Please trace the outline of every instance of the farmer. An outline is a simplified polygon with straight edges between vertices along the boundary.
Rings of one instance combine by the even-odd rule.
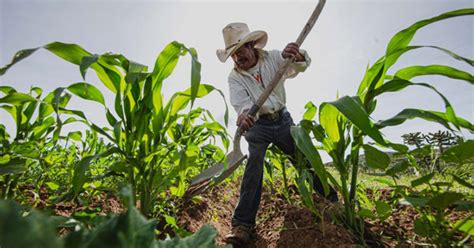
[[[311,61],[307,53],[300,49],[296,43],[289,43],[283,51],[274,50],[270,51],[262,50],[267,41],[267,33],[263,31],[256,31],[250,32],[248,26],[244,23],[231,23],[222,30],[226,49],[217,49],[217,55],[220,61],[225,62],[230,56],[234,62],[234,67],[231,71],[228,80],[230,92],[230,101],[238,114],[237,125],[242,127],[245,132],[244,136],[248,142],[249,156],[241,185],[239,202],[234,212],[232,220],[232,232],[226,236],[226,242],[237,245],[245,245],[256,237],[255,224],[256,215],[260,204],[262,186],[264,157],[270,142],[275,145],[285,153],[293,157],[295,153],[295,144],[290,133],[290,127],[295,124],[285,106],[286,98],[283,81],[287,78],[292,78],[307,68]],[[246,114],[264,90],[270,83],[285,58],[292,58],[293,62],[280,82],[260,109],[255,118]],[[319,177],[313,174],[314,189],[323,195],[323,190]],[[337,202],[337,192],[331,187],[327,199]]]

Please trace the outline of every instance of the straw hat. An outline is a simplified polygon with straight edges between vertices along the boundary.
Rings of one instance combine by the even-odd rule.
[[[262,48],[266,45],[267,39],[267,33],[263,31],[256,31],[250,32],[250,31],[246,23],[229,23],[223,30],[223,34],[225,45],[225,49],[217,49],[217,56],[221,62],[225,62],[229,56],[233,54],[237,50],[244,44],[251,41],[256,41],[255,48]]]

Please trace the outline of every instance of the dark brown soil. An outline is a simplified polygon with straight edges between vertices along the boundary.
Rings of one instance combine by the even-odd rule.
[[[390,247],[425,247],[429,246],[434,247],[433,245],[429,245],[429,241],[425,238],[418,236],[414,231],[414,221],[420,217],[420,215],[414,207],[407,205],[397,204],[393,209],[391,215],[385,221],[375,220],[366,220],[366,225],[367,229],[374,233],[384,237],[384,243]],[[469,211],[456,211],[452,210],[445,218],[451,223],[454,223],[466,217],[471,214]],[[393,198],[393,190],[388,188],[377,190],[380,195],[377,200],[381,200],[387,202],[391,201]],[[458,233],[453,236],[457,240],[462,240],[462,233]],[[367,191],[368,196],[373,199],[374,191],[369,189]],[[472,239],[465,243],[468,247],[472,247],[474,244]]]
[[[321,219],[306,208],[299,206],[300,199],[296,194],[292,194],[289,202],[280,194],[274,194],[264,190],[260,207],[257,219],[257,238],[254,243],[248,246],[253,248],[266,247],[353,247],[357,244],[351,233],[345,228],[331,222],[326,213],[326,218]],[[179,225],[192,232],[197,231],[203,224],[210,223],[218,230],[217,244],[224,245],[224,236],[230,232],[230,224],[233,211],[238,199],[238,186],[240,181],[237,180],[224,186],[220,185],[203,195],[200,202],[188,204],[179,217]],[[321,204],[318,209],[328,209],[332,206],[321,198]]]
[[[84,204],[81,204],[77,202],[63,201],[56,203],[50,199],[49,200],[50,193],[45,186],[40,187],[39,192],[35,192],[33,185],[24,185],[20,187],[20,189],[26,197],[28,205],[38,209],[51,210],[53,215],[69,217],[74,213],[83,211],[92,212],[104,216],[113,213],[121,213],[125,210],[120,200],[115,195],[102,192],[96,195],[88,197],[88,202]]]
[[[282,194],[273,192],[268,188],[264,188],[259,212],[257,218],[257,239],[249,246],[250,248],[271,247],[359,247],[357,240],[349,230],[333,221],[331,213],[340,212],[340,205],[335,205],[318,196],[314,196],[317,211],[316,215],[302,205],[301,199],[296,192],[295,187],[290,187],[289,199],[285,198]],[[232,214],[238,201],[240,180],[237,179],[229,183],[220,185],[198,197],[199,200],[186,204],[184,208],[178,215],[178,225],[191,232],[195,232],[206,223],[212,224],[218,232],[217,245],[225,245],[224,236],[230,232]],[[428,247],[427,240],[416,235],[414,231],[414,221],[420,216],[412,206],[397,204],[392,213],[385,221],[375,220],[366,220],[367,245],[374,247]],[[120,213],[125,210],[119,199],[113,194],[102,193],[89,197],[87,202],[82,203],[66,201],[55,203],[49,199],[50,193],[46,187],[41,187],[37,193],[32,185],[20,186],[25,203],[30,206],[52,212],[53,215],[71,216],[75,213],[86,211],[105,216],[111,213]],[[393,198],[391,189],[381,189],[375,194],[369,189],[367,193],[370,199],[376,200],[391,201]],[[447,217],[451,224],[468,216],[470,212],[451,211]],[[466,244],[473,245],[472,238]],[[168,234],[172,234],[172,230],[168,230]]]

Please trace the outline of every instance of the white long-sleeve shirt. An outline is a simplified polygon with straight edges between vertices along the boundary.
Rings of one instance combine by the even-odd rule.
[[[238,114],[250,109],[264,90],[270,83],[276,73],[284,61],[280,51],[276,50],[267,51],[263,50],[259,50],[259,58],[256,65],[246,71],[234,67],[229,75],[228,79],[230,94],[230,102]],[[285,74],[263,105],[257,115],[272,113],[277,111],[285,107],[286,101],[286,95],[284,85],[284,81],[288,78],[294,78],[299,72],[303,72],[310,65],[311,60],[306,51],[299,50],[305,56],[305,61],[292,63]]]

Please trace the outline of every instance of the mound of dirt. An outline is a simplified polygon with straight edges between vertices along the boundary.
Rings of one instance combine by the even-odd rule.
[[[264,188],[261,202],[259,212],[257,216],[257,238],[255,242],[248,246],[253,248],[266,247],[351,247],[357,244],[351,233],[343,227],[335,224],[330,221],[327,214],[325,219],[314,215],[309,209],[301,207],[299,196],[293,192],[290,197],[290,201],[286,201],[282,194],[272,194],[268,189]],[[232,215],[239,198],[239,188],[240,180],[236,180],[226,185],[219,185],[203,195],[201,201],[187,205],[178,217],[178,224],[191,232],[196,232],[203,224],[210,223],[218,230],[217,245],[224,245],[224,238],[226,234],[230,232]],[[323,210],[329,208],[325,200],[319,199],[317,208]]]

